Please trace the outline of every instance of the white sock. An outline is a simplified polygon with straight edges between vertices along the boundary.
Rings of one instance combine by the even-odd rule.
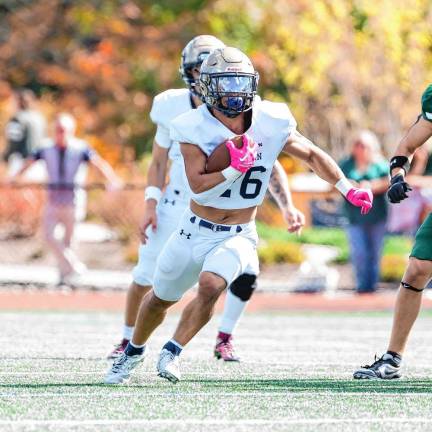
[[[134,344],[131,340],[129,342],[132,347],[137,348],[144,348],[146,344],[145,343],[141,345]]]
[[[222,333],[232,334],[246,306],[248,302],[246,301],[242,301],[239,297],[235,296],[228,288],[227,292],[224,307],[223,314],[219,328],[219,331],[224,332]]]
[[[129,342],[132,338],[134,330],[134,326],[130,326],[124,325],[123,328],[123,338],[129,340]]]

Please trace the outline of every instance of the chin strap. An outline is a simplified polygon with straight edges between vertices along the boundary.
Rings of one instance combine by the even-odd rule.
[[[416,292],[422,292],[423,290],[424,289],[419,289],[414,287],[409,284],[402,281],[401,284],[402,287]]]

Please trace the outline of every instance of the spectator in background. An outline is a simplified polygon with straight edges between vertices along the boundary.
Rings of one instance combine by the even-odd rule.
[[[375,134],[365,129],[357,134],[353,142],[350,156],[341,162],[340,166],[345,175],[358,187],[371,189],[374,195],[374,204],[372,210],[367,215],[360,215],[357,211],[356,213],[346,201],[344,210],[349,222],[347,230],[350,246],[350,253],[356,279],[357,293],[367,293],[374,292],[379,279],[381,255],[388,211],[385,195],[388,185],[388,176],[389,170],[388,165],[382,155],[379,142]]]
[[[13,102],[15,111],[13,115],[6,125],[5,132],[7,148],[4,154],[4,159],[8,164],[8,176],[12,176],[18,172],[23,165],[25,159],[40,146],[45,135],[46,129],[46,122],[44,116],[36,109],[36,98],[32,90],[26,89],[21,89],[14,92]],[[35,171],[35,180],[41,180],[40,170],[38,175]]]
[[[44,160],[49,179],[47,203],[45,210],[43,225],[45,238],[47,243],[54,253],[58,262],[61,283],[69,282],[72,277],[82,273],[86,268],[79,260],[71,249],[71,244],[76,218],[75,206],[77,174],[81,165],[88,162],[96,168],[115,189],[121,186],[121,182],[108,163],[95,153],[86,142],[75,137],[75,119],[69,114],[62,113],[57,115],[55,122],[55,138],[44,141],[44,146],[32,153],[31,157],[26,161],[21,169],[12,179],[22,174],[37,160]],[[58,223],[64,226],[64,235],[61,241],[57,240],[53,234]]]

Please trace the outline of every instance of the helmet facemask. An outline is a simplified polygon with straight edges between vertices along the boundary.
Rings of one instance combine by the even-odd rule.
[[[219,73],[201,73],[200,77],[201,91],[204,101],[210,108],[214,108],[222,113],[226,116],[232,118],[236,117],[243,112],[249,111],[252,107],[255,96],[257,92],[258,78],[258,73],[225,72]]]
[[[194,78],[193,73],[193,69],[200,69],[202,64],[205,59],[211,52],[201,52],[198,56],[197,61],[190,63],[186,63],[182,62],[180,69],[180,73],[183,80],[192,94],[202,99],[202,95],[200,91],[199,78]]]

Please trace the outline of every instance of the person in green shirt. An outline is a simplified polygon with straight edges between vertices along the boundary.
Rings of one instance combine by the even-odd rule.
[[[430,280],[432,275],[432,214],[429,214],[417,232],[414,246],[412,250],[407,268],[401,282],[396,302],[392,330],[387,352],[381,357],[368,366],[364,366],[354,372],[354,379],[392,379],[401,377],[401,368],[402,358],[411,329],[418,315],[421,305],[422,291]],[[410,163],[414,154],[432,135],[432,85],[429,85],[422,97],[422,113],[400,142],[390,163],[391,182],[387,194],[389,200],[392,204],[396,204],[409,197],[410,186],[405,179],[410,167]]]
[[[370,188],[374,195],[374,205],[371,211],[366,215],[359,215],[350,208],[349,204],[344,203],[344,210],[349,222],[347,230],[350,246],[350,254],[356,278],[357,293],[367,293],[374,292],[379,278],[379,269],[384,236],[386,228],[388,209],[385,193],[387,189],[388,164],[381,154],[379,142],[375,134],[366,130],[358,133],[354,139],[350,156],[341,162],[340,166],[346,177],[359,187]]]

